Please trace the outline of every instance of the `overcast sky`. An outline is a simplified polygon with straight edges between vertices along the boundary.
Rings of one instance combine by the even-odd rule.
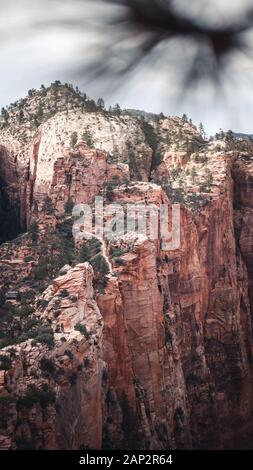
[[[0,106],[4,106],[26,95],[28,88],[38,88],[42,83],[47,84],[58,79],[72,82],[93,97],[105,96],[107,105],[119,102],[122,107],[131,107],[156,112],[162,111],[169,115],[187,113],[197,124],[202,121],[208,133],[215,133],[220,128],[227,129],[231,128],[236,131],[253,133],[253,91],[252,82],[253,60],[251,46],[253,44],[252,33],[245,34],[245,42],[248,47],[247,53],[239,52],[229,60],[223,74],[220,88],[207,83],[179,94],[178,85],[181,71],[179,62],[174,68],[164,70],[164,64],[168,59],[167,44],[163,45],[158,53],[139,65],[134,74],[116,86],[106,87],[103,78],[99,80],[88,80],[85,71],[85,62],[100,53],[100,47],[104,40],[104,34],[108,35],[108,27],[104,26],[103,19],[111,14],[110,7],[106,4],[101,5],[95,0],[0,0],[1,13],[0,36],[1,83],[0,92]],[[191,0],[176,0],[177,7],[185,11],[190,8],[189,15],[201,15],[209,21],[231,21],[243,12],[246,7],[252,3],[250,0]],[[179,43],[170,45],[172,51],[181,51],[183,60],[191,55],[191,44]],[[76,73],[81,67],[82,73]],[[114,34],[109,30],[109,36]]]

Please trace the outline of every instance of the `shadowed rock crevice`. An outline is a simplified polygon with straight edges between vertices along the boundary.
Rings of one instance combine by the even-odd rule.
[[[18,181],[15,166],[15,160],[13,156],[8,154],[8,153],[4,148],[0,146],[0,244],[6,241],[14,239],[22,230],[20,219],[20,198],[18,192]]]

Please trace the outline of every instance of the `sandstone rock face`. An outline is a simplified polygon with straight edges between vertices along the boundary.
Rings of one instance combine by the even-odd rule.
[[[79,99],[75,94],[74,104],[64,107],[62,90],[57,87],[52,96],[60,95],[56,113],[34,128],[18,124],[20,118],[14,109],[12,133],[7,125],[0,133],[0,170],[10,199],[18,195],[21,205],[21,219],[29,230],[11,243],[5,243],[0,246],[1,287],[4,293],[17,290],[20,296],[9,305],[0,298],[1,328],[0,383],[0,448],[73,449],[85,448],[160,449],[206,449],[251,448],[253,427],[252,356],[253,261],[252,256],[253,222],[252,149],[249,143],[226,139],[208,143],[192,124],[179,118],[159,119],[148,124],[126,115],[113,115],[100,111],[87,111],[87,100],[82,101],[85,110],[80,110]],[[180,244],[176,250],[164,247],[160,238],[153,240],[146,234],[123,234],[107,242],[75,243],[71,234],[71,212],[73,204],[90,204],[93,210],[94,197],[102,195],[106,204],[117,203],[126,210],[127,206],[168,204],[181,203]],[[36,95],[25,106],[25,113],[35,113]],[[43,91],[43,107],[48,111],[47,94]],[[9,346],[5,344],[3,336],[9,337]],[[74,132],[76,142],[70,148]],[[171,232],[171,219],[167,228]]]
[[[86,147],[84,143],[80,143],[72,153],[66,152],[64,156],[60,157],[55,163],[53,172],[54,176],[49,194],[53,201],[55,210],[59,213],[64,212],[64,206],[69,199],[74,204],[87,204],[94,201],[95,196],[99,195],[101,191],[105,188],[107,183],[115,181],[128,181],[130,177],[128,165],[120,164],[114,164],[108,163],[104,152],[90,149]]]
[[[102,416],[103,394],[106,389],[106,383],[103,377],[104,364],[102,358],[102,318],[93,296],[92,280],[93,276],[92,268],[87,262],[76,266],[55,280],[42,295],[40,304],[47,304],[46,310],[37,309],[36,315],[51,324],[53,328],[55,341],[53,349],[49,349],[44,345],[33,345],[30,340],[15,347],[9,352],[7,348],[1,352],[12,360],[11,366],[1,379],[1,449],[19,448],[22,443],[36,449],[77,449],[84,445],[94,448],[100,448],[102,441]],[[59,317],[55,315],[56,310],[55,305],[59,298],[60,289],[67,289],[68,296],[63,299]],[[73,328],[76,324],[85,325],[85,335]],[[3,408],[5,404],[9,405],[8,409]]]
[[[152,150],[147,142],[141,125],[138,120],[127,116],[121,118],[100,113],[80,113],[80,109],[72,110],[59,113],[55,116],[49,119],[38,128],[25,130],[28,135],[20,136],[18,141],[14,140],[7,130],[3,130],[1,134],[1,142],[6,152],[10,150],[15,156],[15,169],[12,175],[16,172],[19,176],[19,185],[18,192],[20,196],[21,212],[21,222],[23,227],[29,224],[30,209],[33,203],[46,196],[53,180],[55,162],[61,157],[65,158],[68,148],[70,152],[72,135],[76,133],[78,142],[84,139],[95,149],[99,149],[99,154],[103,149],[108,160],[122,165],[129,178],[147,181],[150,175],[152,160]],[[29,138],[29,144],[26,143]]]
[[[233,173],[235,192],[234,200],[235,214],[235,224],[237,243],[247,269],[248,286],[251,308],[251,313],[253,308],[253,260],[252,256],[253,246],[252,234],[253,224],[253,203],[252,196],[253,174],[253,165],[250,155],[246,154],[243,158],[237,161],[233,169]]]
[[[145,137],[140,127],[136,129],[135,121],[130,118],[126,118],[125,120],[106,118],[102,115],[89,113],[82,116],[78,113],[67,113],[59,114],[42,125],[34,139],[34,150],[31,162],[32,164],[30,168],[32,178],[34,178],[36,182],[34,190],[34,194],[45,194],[49,185],[52,181],[53,171],[53,167],[56,160],[62,153],[63,149],[70,146],[71,136],[76,131],[79,140],[81,140],[86,131],[90,133],[94,147],[105,151],[111,154],[113,158],[117,161],[119,154],[124,156],[122,159],[124,163],[129,163],[131,158],[143,159],[143,168],[142,172],[143,178],[147,180],[150,171],[152,154],[151,150],[145,143],[138,146],[138,141],[145,141]],[[134,150],[128,150],[129,147]]]
[[[12,156],[8,160],[14,159],[15,163],[10,182],[17,174],[19,183],[16,189],[16,197],[18,194],[20,201],[20,219],[22,231],[30,224],[30,210],[33,204],[47,195],[53,180],[55,162],[61,157],[65,157],[67,152],[76,145],[71,140],[75,133],[77,142],[84,141],[92,148],[104,152],[108,160],[125,166],[124,170],[131,179],[148,181],[151,171],[153,152],[146,137],[142,122],[128,115],[123,116],[107,113],[96,107],[95,103],[82,96],[80,92],[75,92],[71,86],[57,85],[33,93],[31,97],[21,100],[18,106],[10,107],[8,120],[5,125],[1,125],[1,148]],[[9,186],[9,175],[6,182]],[[43,108],[42,116],[39,115]]]
[[[226,179],[226,191],[214,199],[201,213],[193,214],[185,209],[181,211],[181,246],[179,251],[162,252],[157,245],[148,241],[135,242],[130,252],[122,256],[125,264],[118,274],[119,286],[114,295],[119,289],[123,305],[127,343],[131,352],[131,367],[135,380],[135,402],[144,439],[143,447],[150,448],[225,448],[240,445],[252,445],[247,435],[251,420],[252,401],[249,389],[251,373],[251,353],[252,349],[251,322],[246,266],[242,258],[236,254],[236,243],[234,230],[233,189],[231,177]],[[108,307],[101,298],[99,304],[106,323]],[[120,385],[116,381],[115,390],[119,397],[122,393]],[[139,190],[137,185],[133,199],[138,203]],[[233,426],[234,422],[240,423],[240,434]],[[117,358],[116,363],[121,362],[117,348],[114,352]],[[110,321],[110,336],[113,327]]]

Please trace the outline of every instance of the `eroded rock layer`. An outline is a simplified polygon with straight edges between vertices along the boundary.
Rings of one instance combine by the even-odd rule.
[[[253,276],[253,150],[250,143],[227,137],[208,143],[192,124],[178,118],[162,118],[146,123],[140,119],[87,108],[87,99],[81,100],[83,110],[76,97],[73,105],[58,107],[54,116],[50,116],[34,129],[26,125],[23,135],[14,109],[12,119],[0,132],[1,199],[4,191],[15,210],[16,232],[8,235],[8,224],[1,241],[15,237],[23,229],[28,231],[11,242],[3,243],[0,248],[0,347],[0,449],[34,448],[39,449],[119,448],[126,449],[208,449],[251,448],[253,427],[252,338]],[[127,205],[155,205],[181,203],[180,244],[176,249],[166,248],[159,237],[154,241],[133,231],[110,240],[75,241],[72,235],[73,220],[71,216],[73,204],[90,204],[94,216],[94,196],[102,196],[106,205],[113,202],[126,209]],[[25,109],[34,113],[36,95]],[[60,101],[65,92],[57,90]]]

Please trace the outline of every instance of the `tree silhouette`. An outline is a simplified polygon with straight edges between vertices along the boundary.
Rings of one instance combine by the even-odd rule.
[[[97,101],[97,105],[100,109],[104,109],[105,107],[105,103],[103,99],[104,98],[99,98]]]
[[[101,21],[109,28],[109,40],[102,45],[100,55],[98,51],[94,58],[88,66],[83,67],[84,71],[89,72],[98,77],[121,77],[134,70],[156,49],[156,53],[159,54],[158,47],[162,44],[166,46],[171,40],[180,39],[189,40],[189,49],[193,42],[197,46],[195,54],[190,59],[188,54],[187,61],[182,60],[181,53],[175,56],[174,64],[168,47],[167,66],[172,68],[177,65],[184,77],[182,87],[183,89],[192,85],[199,80],[206,78],[211,78],[218,83],[228,55],[243,50],[247,52],[243,34],[253,28],[253,8],[247,10],[237,17],[235,21],[229,24],[227,20],[214,22],[209,22],[208,14],[206,18],[187,14],[187,7],[184,11],[176,9],[175,2],[171,0],[96,0],[98,4],[100,2],[110,5],[111,19],[107,20],[101,17]],[[114,56],[112,52],[115,41],[114,32],[119,43],[125,46],[121,48],[116,48]],[[117,13],[113,18],[113,6]],[[124,56],[122,61],[122,50],[124,50]],[[135,39],[136,47],[132,47]],[[150,67],[154,62],[150,60]],[[128,39],[130,45],[128,49]]]

